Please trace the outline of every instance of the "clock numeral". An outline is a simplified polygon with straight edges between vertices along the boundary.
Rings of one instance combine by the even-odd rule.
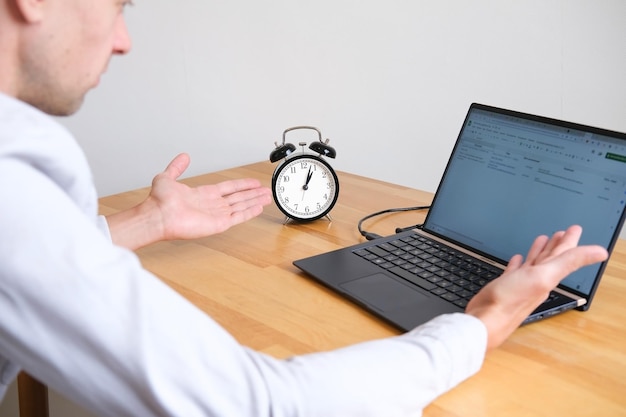
[[[293,166],[290,168],[290,172],[293,174],[297,173],[296,172],[296,168],[297,167]]]
[[[290,181],[290,177],[288,175],[284,175],[282,181],[284,182],[288,182]]]

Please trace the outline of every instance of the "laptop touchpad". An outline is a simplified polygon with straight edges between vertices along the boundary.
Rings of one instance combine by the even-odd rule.
[[[351,281],[341,285],[342,288],[363,301],[377,308],[382,311],[394,310],[429,298],[420,292],[400,283],[393,279],[381,273],[372,275]]]

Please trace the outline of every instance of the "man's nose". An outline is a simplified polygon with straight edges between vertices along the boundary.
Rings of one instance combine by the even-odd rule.
[[[131,48],[132,43],[127,28],[125,20],[123,15],[120,15],[116,23],[114,43],[113,46],[113,54],[125,54],[129,52]]]

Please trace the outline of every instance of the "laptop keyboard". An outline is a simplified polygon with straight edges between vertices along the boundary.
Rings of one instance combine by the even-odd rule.
[[[476,259],[464,253],[422,236],[414,234],[409,236],[359,249],[354,251],[355,254],[393,273],[403,279],[464,309],[468,302],[483,286],[503,273],[502,269]]]

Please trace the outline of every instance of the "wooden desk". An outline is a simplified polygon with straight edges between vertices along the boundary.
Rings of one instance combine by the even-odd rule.
[[[243,344],[278,357],[331,349],[362,341],[399,334],[397,330],[309,279],[291,264],[293,260],[363,241],[356,228],[357,221],[368,213],[387,208],[429,204],[432,194],[340,172],[341,189],[338,202],[332,213],[333,222],[322,220],[307,224],[283,224],[284,217],[274,205],[268,206],[261,216],[222,234],[194,241],[160,243],[140,250],[139,255],[145,266],[228,329]],[[574,311],[521,328],[499,349],[489,354],[482,370],[475,376],[438,399],[423,412],[426,417],[453,416],[609,416],[626,415],[626,254],[626,241],[619,241],[591,309],[584,313]],[[274,164],[263,162],[188,179],[183,182],[194,185],[244,177],[256,177],[269,186]],[[402,213],[373,219],[365,223],[365,229],[384,235],[392,233],[396,226],[408,226],[422,221],[424,214]],[[101,199],[101,213],[107,214],[132,206],[144,198],[149,189],[142,189]]]

